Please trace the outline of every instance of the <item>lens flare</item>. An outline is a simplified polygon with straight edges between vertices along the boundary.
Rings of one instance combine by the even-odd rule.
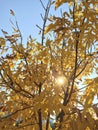
[[[63,76],[59,76],[56,80],[57,84],[60,85],[64,85],[66,82],[66,78]]]

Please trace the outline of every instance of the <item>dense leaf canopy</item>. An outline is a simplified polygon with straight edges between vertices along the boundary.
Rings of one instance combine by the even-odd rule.
[[[45,15],[43,18],[43,27],[36,26],[40,29],[42,41],[38,43],[37,39],[33,39],[32,36],[29,37],[26,45],[23,44],[22,35],[18,25],[17,19],[15,23],[11,22],[13,32],[11,36],[7,31],[1,30],[5,37],[0,37],[0,55],[1,53],[0,62],[0,130],[14,130],[18,129],[23,130],[23,129],[28,130],[98,130],[98,102],[96,105],[98,93],[98,27],[98,0],[54,0],[56,1],[49,0],[46,7],[43,4],[41,0],[40,1],[45,11]],[[70,10],[65,11],[61,11],[61,16],[54,16],[48,17],[49,11],[51,6],[54,6],[55,11],[61,6],[62,9],[66,4]],[[10,10],[12,17],[16,17],[14,11]],[[50,24],[46,26],[48,20]],[[96,99],[94,103],[95,97]]]

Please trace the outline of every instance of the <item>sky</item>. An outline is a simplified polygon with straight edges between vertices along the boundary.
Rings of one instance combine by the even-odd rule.
[[[41,25],[42,23],[41,16],[40,18],[40,13],[43,13],[44,10],[43,9],[40,2],[38,1],[40,0],[0,0],[0,28],[5,30],[6,31],[10,32],[12,31],[11,28],[10,19],[13,20],[14,20],[11,14],[10,13],[10,9],[14,11],[16,17],[19,25],[19,27],[23,35],[23,37],[26,41],[26,38],[30,35],[34,36],[32,37],[37,37],[39,30],[36,26],[36,24]],[[44,3],[46,3],[45,0],[44,1]],[[1,31],[0,34],[1,35],[2,35]]]
[[[37,25],[42,26],[42,20],[40,14],[44,14],[44,10],[40,2],[40,0],[0,0],[0,29],[2,29],[6,31],[11,33],[12,32],[11,28],[10,19],[13,21],[14,20],[11,14],[10,13],[10,9],[14,11],[16,17],[19,25],[19,27],[22,33],[24,41],[23,39],[23,41],[26,42],[28,36],[31,35],[32,35],[33,38],[36,38],[40,40],[40,37],[38,33],[39,33],[39,29],[35,26]],[[53,9],[53,5],[50,11],[50,15],[51,14],[59,15],[60,13],[60,9],[56,10],[56,13]],[[42,0],[45,5],[47,4],[48,0]],[[2,36],[3,35],[1,31],[0,32],[0,36]]]

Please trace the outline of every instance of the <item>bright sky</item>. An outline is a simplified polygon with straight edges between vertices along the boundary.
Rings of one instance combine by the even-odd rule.
[[[13,17],[10,14],[10,9],[12,9],[15,13],[21,32],[22,30],[23,36],[23,37],[27,38],[30,34],[31,35],[35,37],[37,37],[39,29],[38,31],[38,27],[37,29],[36,25],[37,24],[41,25],[41,20],[40,13],[43,13],[43,9],[40,2],[38,1],[40,0],[0,0],[0,28],[4,29],[4,30],[9,32],[10,30],[11,32],[11,25],[9,20],[12,19],[13,21]],[[1,31],[0,34],[1,36]]]
[[[11,29],[10,19],[13,20],[13,18],[10,13],[10,9],[14,11],[19,25],[21,31],[23,35],[24,40],[25,42],[27,38],[30,34],[31,35],[35,38],[40,39],[39,34],[38,35],[39,30],[36,26],[37,23],[40,27],[42,24],[42,20],[40,14],[42,13],[43,15],[44,11],[44,10],[41,5],[40,0],[0,0],[0,29],[2,29],[6,31],[11,33],[12,30]],[[47,0],[42,0],[45,5],[49,1]],[[57,10],[56,13],[58,15],[60,14],[60,10]],[[51,12],[52,15],[54,12],[52,7]],[[0,32],[0,36],[2,36],[3,35],[1,31]]]

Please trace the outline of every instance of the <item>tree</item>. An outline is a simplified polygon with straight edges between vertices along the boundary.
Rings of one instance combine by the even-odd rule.
[[[16,19],[15,24],[11,22],[14,33],[10,36],[6,31],[2,30],[4,37],[0,37],[0,51],[1,55],[0,60],[0,130],[13,130],[17,129],[34,130],[85,130],[98,130],[98,104],[94,104],[93,100],[98,94],[98,76],[91,78],[92,73],[98,74],[98,34],[98,4],[97,0],[59,0],[54,0],[56,1],[49,0],[46,7],[44,5],[42,1],[40,1],[45,11],[45,16],[41,18],[43,18],[43,27],[37,26],[40,29],[42,41],[38,42],[39,41],[33,39],[32,36],[29,37],[26,45],[23,45],[22,35]],[[61,16],[54,16],[48,17],[49,11],[52,4],[56,5],[55,6],[55,10],[60,6],[67,5],[70,9],[66,11],[61,11]],[[10,13],[15,17],[14,11],[10,10]],[[47,19],[50,23],[46,26]],[[50,120],[53,120],[51,124]]]

